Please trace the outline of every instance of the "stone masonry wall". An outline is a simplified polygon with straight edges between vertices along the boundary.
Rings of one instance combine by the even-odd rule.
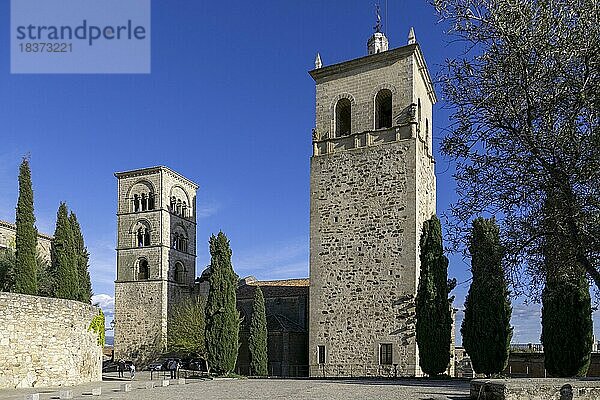
[[[376,375],[384,373],[379,365],[379,345],[390,342],[393,347],[393,363],[398,364],[398,375],[415,375],[417,370],[416,347],[414,329],[414,297],[416,286],[417,245],[414,238],[418,236],[416,218],[415,148],[417,140],[413,138],[370,148],[365,148],[313,158],[311,164],[311,248],[310,325],[309,354],[311,367],[316,368],[316,350],[319,345],[326,345],[326,367],[340,375]]]
[[[166,345],[167,314],[165,296],[166,298],[166,285],[162,280],[152,281],[128,282],[115,284],[115,345],[115,359],[122,358],[134,361],[137,365],[150,361],[163,351]]]
[[[0,292],[0,388],[18,388],[74,385],[87,382],[100,381],[102,377],[102,349],[97,340],[97,334],[89,329],[92,320],[98,313],[99,308],[75,301]]]

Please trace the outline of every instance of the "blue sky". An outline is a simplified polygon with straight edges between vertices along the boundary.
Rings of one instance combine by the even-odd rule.
[[[152,1],[152,73],[147,75],[11,75],[9,53],[9,1],[0,1],[0,219],[13,221],[17,192],[17,172],[21,157],[30,153],[38,230],[52,234],[57,206],[63,200],[78,214],[91,256],[91,273],[96,297],[109,311],[114,293],[116,222],[116,179],[113,172],[156,165],[166,165],[199,183],[197,274],[209,263],[208,237],[222,229],[231,240],[234,268],[240,276],[253,275],[262,280],[308,276],[309,206],[309,160],[311,153],[311,130],[314,125],[314,82],[306,72],[314,67],[315,52],[320,51],[324,66],[366,55],[366,44],[375,22],[373,0],[216,1]],[[383,19],[391,47],[405,45],[409,29],[413,25],[433,77],[445,59],[457,53],[427,2],[388,0],[387,13],[382,0]],[[455,195],[451,164],[438,151],[443,128],[449,125],[441,91],[437,87],[439,102],[434,111],[433,131],[435,142],[438,213],[446,212]],[[515,342],[539,342],[539,308],[514,304]],[[468,263],[453,255],[448,273],[462,283],[469,279]],[[456,306],[461,308],[468,286],[468,282],[455,288]]]

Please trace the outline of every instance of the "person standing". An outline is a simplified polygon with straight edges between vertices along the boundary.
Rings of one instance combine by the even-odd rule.
[[[118,376],[119,377],[121,378],[125,376],[124,375],[125,363],[123,359],[121,359],[117,362]]]
[[[134,364],[132,363],[130,366],[130,376],[131,380],[133,380],[135,376],[135,371],[136,369]]]

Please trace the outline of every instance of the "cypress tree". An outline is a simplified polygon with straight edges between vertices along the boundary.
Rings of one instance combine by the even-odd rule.
[[[544,360],[545,368],[550,376],[563,377],[586,376],[591,360],[591,351],[593,340],[592,332],[591,303],[589,288],[589,284],[582,269],[577,279],[548,279],[542,294],[542,333],[541,340],[544,347]]]
[[[69,216],[69,221],[73,233],[74,251],[74,255],[76,262],[79,287],[79,291],[78,300],[85,303],[90,303],[93,294],[89,270],[89,254],[85,245],[83,235],[75,213],[71,212]]]
[[[24,158],[20,166],[18,181],[19,181],[19,195],[16,210],[16,248],[14,276],[14,291],[18,293],[37,295],[37,266],[36,261],[37,231],[34,225],[35,223],[33,193],[29,163],[27,158]]]
[[[250,328],[249,346],[250,358],[250,365],[251,373],[256,376],[265,376],[268,374],[267,329],[267,324],[264,297],[261,288],[257,285],[253,302],[253,310]]]
[[[472,280],[465,302],[465,314],[461,329],[463,345],[471,360],[475,372],[489,375],[502,372],[507,365],[512,335],[512,329],[510,322],[512,310],[509,297],[509,293],[502,265],[503,250],[499,240],[499,229],[494,219],[480,218],[474,219],[469,249],[472,258],[471,262]]]
[[[75,256],[73,232],[69,220],[66,203],[61,202],[57,214],[56,227],[51,247],[52,270],[55,275],[54,280],[55,286],[54,295],[59,298],[77,300],[80,296],[77,268],[77,261]]]
[[[585,376],[590,365],[593,340],[593,325],[591,315],[591,300],[588,281],[584,269],[576,260],[575,248],[571,240],[566,224],[562,221],[560,209],[563,203],[559,192],[551,191],[544,205],[544,211],[547,215],[546,224],[548,234],[545,239],[543,247],[545,278],[545,286],[542,293],[542,331],[541,340],[544,347],[544,358],[545,368],[550,376],[560,377]]]
[[[424,373],[434,376],[445,372],[450,362],[450,349],[452,324],[451,307],[448,295],[450,287],[447,277],[448,259],[443,255],[442,234],[440,220],[434,215],[430,220],[424,222],[420,243],[420,277],[416,300],[416,338],[419,349],[419,363]]]
[[[236,308],[236,291],[238,278],[233,270],[231,262],[231,251],[228,238],[220,231],[217,236],[212,235],[209,242],[211,257],[211,262],[209,280],[209,293],[205,309],[206,319],[206,348],[210,367],[218,374],[228,374],[234,370],[239,346],[238,342],[240,321],[238,312]]]

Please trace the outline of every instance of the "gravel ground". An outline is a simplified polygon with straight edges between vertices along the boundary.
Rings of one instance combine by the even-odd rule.
[[[106,375],[103,382],[62,389],[72,391],[75,399],[142,399],[161,400],[166,399],[186,400],[199,399],[203,400],[272,399],[309,399],[322,400],[337,399],[410,400],[415,399],[468,400],[469,383],[465,381],[434,381],[417,379],[411,380],[333,380],[283,379],[241,379],[187,380],[185,385],[173,385],[146,389],[146,383],[150,378],[148,373],[140,373],[133,381],[117,379],[113,374]],[[40,393],[40,400],[58,398],[59,388],[44,389],[0,390],[0,399],[13,400],[23,400],[28,393]],[[127,393],[119,391],[122,383],[131,383],[132,391]],[[102,396],[91,396],[91,390],[96,387],[102,387]]]

